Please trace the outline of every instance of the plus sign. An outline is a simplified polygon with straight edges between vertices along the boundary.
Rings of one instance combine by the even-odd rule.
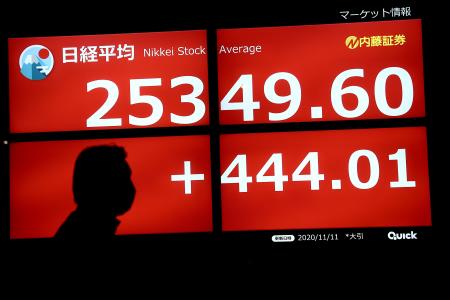
[[[189,161],[184,161],[184,174],[171,175],[171,181],[184,181],[185,189],[185,194],[191,194],[192,186],[192,181],[197,180],[204,180],[204,174],[191,174],[191,162]]]

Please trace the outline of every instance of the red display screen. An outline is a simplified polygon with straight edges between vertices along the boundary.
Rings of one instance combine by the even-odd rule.
[[[76,36],[27,38],[9,38],[9,51],[10,117],[10,129],[12,133],[134,128],[204,125],[209,124],[208,99],[208,85],[206,39],[206,30],[172,32]]]
[[[259,28],[237,29],[223,29],[217,31],[220,124],[272,123],[277,122],[303,122],[337,120],[424,117],[425,113],[423,81],[421,20],[402,20],[377,22]]]
[[[195,136],[183,137],[175,136],[173,137],[142,138],[72,141],[31,142],[15,143],[11,145],[10,166],[10,193],[11,197],[10,220],[10,238],[27,238],[52,237],[67,217],[76,208],[72,191],[72,179],[75,161],[79,153],[88,146],[114,144],[124,147],[128,155],[127,160],[132,172],[132,180],[136,189],[136,195],[131,209],[121,217],[117,233],[122,234],[178,233],[185,232],[212,232],[212,211],[209,136]]]
[[[338,130],[303,132],[230,134],[221,136],[220,146],[221,164],[222,219],[224,231],[336,228],[390,227],[405,226],[427,226],[431,224],[427,155],[426,129],[422,127],[405,128]]]
[[[431,217],[427,138],[428,120],[425,111],[421,19],[296,26],[220,29],[163,32],[20,38],[8,38],[9,64],[9,139],[4,144],[9,146],[10,204],[10,239],[53,237],[70,214],[82,205],[75,204],[74,163],[86,147],[115,144],[125,149],[135,191],[134,201],[129,211],[119,215],[120,224],[116,233],[122,235],[228,232],[354,228],[431,227]],[[208,59],[207,38],[217,33],[217,54]],[[209,91],[217,91],[217,99],[211,99],[214,113],[209,113]],[[217,67],[217,75],[207,73]]]

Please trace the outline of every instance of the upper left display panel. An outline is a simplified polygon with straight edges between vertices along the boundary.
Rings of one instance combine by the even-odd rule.
[[[209,125],[208,101],[207,46],[205,30],[122,34],[20,38],[12,38],[8,39],[9,64],[10,133],[74,131],[105,129],[118,129]]]

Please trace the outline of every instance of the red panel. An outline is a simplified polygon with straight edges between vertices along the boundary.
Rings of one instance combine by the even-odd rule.
[[[132,180],[136,188],[136,195],[132,209],[121,217],[121,223],[118,229],[118,234],[135,234],[197,232],[212,232],[212,216],[209,139],[206,135],[185,137],[137,138],[105,140],[47,142],[27,142],[11,144],[11,238],[25,238],[50,237],[54,235],[61,224],[75,207],[72,192],[72,178],[74,163],[77,156],[85,147],[113,143],[124,147],[128,154],[127,160],[132,170]],[[184,183],[171,181],[171,175],[184,173],[183,161],[191,161],[191,172],[204,174],[204,180],[192,181],[192,194],[185,194]]]
[[[188,125],[205,125],[209,124],[206,38],[206,31],[195,31],[127,34],[25,38],[9,38],[9,67],[11,128],[11,132],[41,132],[98,129],[139,128],[140,126],[130,124],[129,115],[142,118],[152,114],[152,107],[147,104],[130,104],[130,79],[161,78],[161,86],[140,87],[141,94],[154,96],[160,99],[163,105],[163,113],[160,120],[146,127],[158,127]],[[19,62],[21,53],[31,45],[41,45],[47,47],[54,57],[54,66],[46,78],[41,80],[30,80],[21,74]],[[107,96],[105,89],[98,88],[88,92],[87,83],[98,80],[110,80],[118,86],[119,94],[116,104],[104,115],[104,118],[120,118],[122,122],[121,126],[110,126],[88,127],[86,121],[105,103]],[[178,124],[171,121],[171,113],[183,116],[191,115],[194,111],[194,105],[190,103],[182,103],[180,97],[193,92],[192,86],[188,84],[171,87],[171,80],[181,76],[194,76],[203,82],[203,89],[197,97],[206,107],[202,118],[189,124]],[[91,46],[96,47],[96,62],[83,61],[82,49]],[[112,46],[114,55],[107,58],[100,55],[105,46]],[[131,46],[133,47],[133,57],[125,55],[131,55]],[[125,49],[130,51],[120,51],[119,48]]]
[[[248,183],[247,192],[239,192],[238,183],[222,183],[222,195],[223,231],[246,230],[258,230],[369,227],[402,226],[422,226],[431,225],[426,131],[424,127],[406,128],[345,130],[331,130],[327,131],[245,134],[230,134],[221,136],[221,173],[225,171],[238,154],[246,154],[247,176],[252,176],[252,182]],[[309,152],[318,152],[318,172],[324,175],[317,190],[312,190],[310,181],[293,181],[292,174]],[[275,184],[271,182],[257,182],[257,174],[273,153],[281,153],[283,174],[287,176],[282,191],[275,191]],[[398,181],[398,170],[402,169],[400,161],[388,156],[396,153],[399,149],[405,149],[406,171],[406,181],[414,182],[415,187],[391,187],[391,182]],[[350,167],[350,158],[358,150],[369,150],[375,157],[378,167],[373,163],[371,172],[369,160],[364,154]],[[374,176],[377,168],[380,176],[374,182],[373,187],[357,188],[353,182],[359,180],[364,184],[370,181],[370,171]],[[332,180],[341,180],[340,188],[332,186]],[[274,175],[274,169],[272,165],[264,175]],[[351,170],[358,175],[357,179],[349,179]],[[311,163],[300,174],[309,174]],[[238,176],[237,167],[229,176]]]
[[[220,120],[222,124],[262,123],[273,122],[300,122],[355,119],[375,119],[421,117],[425,115],[423,81],[421,20],[404,20],[375,22],[263,28],[233,29],[218,30],[218,50],[219,100],[223,99],[242,74],[252,74],[253,99],[260,102],[260,109],[253,110],[254,116],[244,122],[242,110],[220,110]],[[269,113],[280,113],[288,108],[290,104],[276,104],[269,102],[264,90],[265,81],[272,75],[279,72],[291,73],[301,85],[301,100],[299,108],[287,119],[270,122]],[[363,88],[369,99],[369,105],[359,116],[340,116],[332,106],[331,93],[333,83],[339,74],[349,69],[362,69],[363,77],[353,76],[343,81],[342,87],[355,86]],[[408,93],[412,93],[412,104],[404,112],[398,111],[398,115],[387,114],[377,106],[374,92],[376,79],[380,73],[379,83],[381,91],[385,91],[388,106],[394,110],[400,107],[403,96],[408,97]],[[357,107],[357,97],[350,93],[342,96],[344,109],[352,110]],[[286,80],[279,80],[275,85],[275,92],[282,96],[288,95],[292,92]],[[392,67],[404,70],[394,69],[394,74],[407,72],[402,82],[397,75],[388,76],[384,81],[382,71]],[[313,118],[312,106],[322,110],[322,116]],[[232,103],[242,101],[242,88],[233,99]],[[351,41],[354,36],[355,43],[346,43],[347,38]],[[378,101],[383,102],[382,96],[378,95]]]

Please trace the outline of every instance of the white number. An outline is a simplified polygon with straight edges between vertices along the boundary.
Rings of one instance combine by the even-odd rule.
[[[163,106],[161,100],[154,96],[148,95],[140,95],[140,87],[151,86],[161,86],[161,78],[150,78],[148,79],[134,79],[130,80],[130,102],[133,106],[133,104],[144,103],[150,105],[152,108],[152,113],[147,117],[142,118],[129,115],[129,123],[133,125],[142,126],[146,126],[151,125],[157,122],[161,119],[163,112]]]
[[[89,127],[114,126],[122,126],[122,118],[101,118],[110,111],[117,101],[119,96],[119,90],[117,86],[114,82],[107,80],[96,80],[87,83],[87,92],[97,88],[103,88],[107,90],[108,95],[106,100],[104,104],[91,116],[86,120],[86,126]]]
[[[273,113],[269,112],[269,121],[279,121],[288,119],[294,115],[298,110],[300,105],[301,97],[301,89],[300,84],[296,77],[290,73],[284,72],[277,72],[279,73],[272,74],[266,81],[264,85],[264,92],[267,99],[272,103],[281,104],[285,103],[290,102],[289,107],[284,112],[278,113]],[[280,80],[286,80],[290,87],[290,94],[285,96],[278,95],[275,91],[275,84]]]
[[[200,96],[203,91],[204,86],[202,81],[198,78],[193,76],[181,76],[171,80],[171,87],[173,88],[179,85],[184,84],[189,84],[194,88],[191,94],[181,96],[181,103],[192,103],[194,106],[194,111],[191,115],[187,116],[181,116],[173,113],[172,112],[170,116],[172,122],[178,124],[191,124],[196,122],[202,119],[205,114],[205,105],[203,101],[196,97]]]
[[[260,104],[258,101],[254,101],[253,97],[253,93],[252,74],[245,74],[240,76],[236,82],[221,101],[220,105],[222,110],[243,110],[243,121],[254,121],[254,110],[260,108]],[[241,102],[230,102],[234,96],[242,87],[243,98]]]
[[[235,158],[224,172],[221,177],[221,184],[229,184],[238,183],[239,187],[239,192],[247,192],[247,187],[248,183],[252,182],[252,177],[247,175],[247,168],[246,155],[241,154],[236,156]],[[236,166],[238,167],[238,177],[231,177],[229,176]]]
[[[256,176],[256,182],[273,182],[275,187],[275,191],[283,191],[283,182],[288,181],[288,176],[284,175],[283,174],[282,157],[282,153],[274,153],[264,165],[261,169]],[[265,174],[273,164],[274,171],[274,175],[272,176],[265,175]]]
[[[369,150],[363,149],[352,153],[348,162],[348,172],[351,183],[358,189],[371,189],[378,183],[380,170],[378,158],[375,153]],[[288,181],[289,177],[283,174],[283,153],[273,153],[256,175],[256,183],[273,183],[275,192],[284,191],[284,182]],[[292,174],[292,182],[305,181],[309,181],[311,190],[320,190],[320,181],[325,179],[324,174],[319,173],[319,163],[318,152],[309,152],[301,162]],[[252,177],[247,174],[247,156],[244,154],[238,154],[222,174],[221,179],[221,184],[238,184],[239,188],[239,192],[248,192],[248,183],[252,183]],[[389,160],[397,160],[398,180],[389,183],[391,188],[415,187],[417,181],[408,181],[407,175],[406,154],[406,149],[398,149],[396,153],[389,155]],[[361,157],[366,157],[369,163],[369,177],[366,182],[362,182],[359,176],[358,164]],[[302,175],[302,173],[309,163],[310,172]],[[237,168],[238,176],[229,176]],[[272,166],[273,168],[273,175],[266,175]]]
[[[375,98],[377,106],[382,113],[388,116],[399,116],[407,113],[410,109],[413,103],[413,93],[414,95],[412,79],[407,71],[401,68],[397,67],[390,67],[382,70],[377,76],[375,82]],[[388,105],[386,97],[386,84],[387,78],[392,75],[396,75],[400,80],[402,88],[402,98],[400,106],[396,108],[392,108]]]
[[[369,97],[366,91],[362,88],[358,86],[350,86],[342,88],[344,81],[351,77],[364,77],[364,73],[363,69],[350,69],[339,74],[335,79],[332,85],[331,92],[331,99],[332,105],[336,113],[341,116],[347,118],[354,118],[360,116],[367,110],[369,103]],[[348,110],[343,106],[342,95],[351,93],[353,94],[358,98],[358,103],[356,108],[352,110]]]
[[[292,174],[292,181],[310,181],[311,190],[319,190],[319,185],[321,180],[324,180],[324,175],[319,173],[318,156],[318,152],[309,152],[300,164]],[[308,163],[310,164],[310,174],[304,175],[300,175]]]
[[[349,161],[348,168],[349,176],[350,180],[355,187],[361,189],[369,189],[373,187],[377,184],[379,177],[379,165],[378,160],[376,156],[372,151],[368,150],[358,150],[351,154]],[[358,168],[358,162],[360,157],[364,156],[367,157],[369,162],[370,168],[370,173],[369,180],[364,183],[359,179]]]
[[[160,120],[163,114],[163,105],[160,99],[151,95],[141,95],[140,87],[153,87],[162,85],[161,78],[148,78],[144,79],[130,79],[130,104],[146,104],[150,105],[152,110],[149,116],[145,117],[137,117],[129,114],[129,124],[139,126],[146,126],[154,124]],[[206,110],[204,102],[197,97],[203,92],[204,87],[203,83],[199,78],[192,76],[182,76],[171,79],[171,89],[182,84],[190,84],[193,88],[192,93],[185,95],[181,95],[181,103],[192,103],[194,107],[194,112],[190,115],[186,116],[182,116],[171,113],[171,122],[178,124],[191,124],[196,122],[203,118]],[[94,114],[87,119],[86,124],[87,127],[113,126],[122,126],[122,118],[103,118],[115,105],[119,96],[119,90],[116,84],[109,80],[96,80],[87,83],[87,92],[97,88],[105,88],[108,94],[106,101]]]
[[[413,98],[414,92],[412,79],[408,72],[402,68],[398,67],[390,67],[384,69],[379,72],[375,80],[375,86],[374,90],[375,94],[375,101],[378,108],[382,113],[388,116],[399,116],[408,112],[413,104]],[[350,69],[339,74],[333,82],[331,90],[331,97],[332,105],[336,113],[341,116],[347,118],[354,118],[362,115],[367,110],[369,103],[369,98],[367,93],[362,87],[354,86],[349,86],[345,88],[342,88],[344,81],[351,77],[364,77],[364,73],[363,69]],[[400,106],[396,108],[392,108],[388,105],[386,97],[386,84],[387,78],[392,75],[396,75],[400,80],[402,88],[402,97]],[[349,93],[356,95],[358,102],[357,107],[353,110],[347,110],[343,105],[342,96]]]
[[[408,181],[407,176],[406,154],[406,150],[404,149],[399,149],[396,153],[389,155],[389,160],[396,160],[397,162],[398,177],[398,181],[392,182],[390,182],[390,187],[392,188],[411,187],[415,187],[417,182],[413,181]]]
[[[411,108],[413,103],[414,91],[412,79],[408,72],[404,69],[399,67],[388,67],[380,71],[375,79],[374,94],[376,104],[380,112],[387,116],[399,116],[408,112]],[[335,112],[339,115],[345,118],[355,118],[364,114],[367,110],[369,106],[369,96],[366,90],[359,86],[351,86],[343,87],[345,81],[353,77],[364,77],[364,69],[350,69],[340,73],[335,79],[332,84],[331,91],[331,102]],[[269,112],[269,121],[282,121],[290,118],[298,112],[301,102],[301,86],[296,76],[287,72],[277,72],[268,77],[264,84],[264,94],[268,101],[277,104],[289,103],[289,107],[285,111],[278,113]],[[242,74],[234,84],[221,101],[220,106],[221,110],[243,110],[243,121],[254,121],[254,110],[260,109],[260,102],[253,99],[253,78],[251,74]],[[396,108],[389,107],[386,97],[386,85],[387,79],[392,75],[397,76],[400,80],[402,91],[402,95],[401,104]],[[290,90],[290,94],[282,96],[276,93],[275,86],[279,80],[285,80],[289,84]],[[343,97],[347,94],[352,94],[356,97],[357,103],[356,107],[352,109],[347,109],[344,105]],[[242,100],[239,102],[231,102],[238,92],[242,88]]]

